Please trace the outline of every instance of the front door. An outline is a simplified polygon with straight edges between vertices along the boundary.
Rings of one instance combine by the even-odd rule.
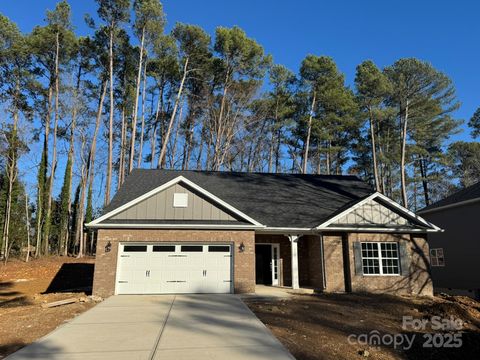
[[[272,256],[271,249],[271,245],[265,245],[261,244],[255,246],[256,265],[256,284],[272,285],[272,279],[271,264]]]
[[[256,284],[273,285],[279,285],[279,271],[278,267],[279,261],[279,244],[258,244],[255,246],[256,266]]]

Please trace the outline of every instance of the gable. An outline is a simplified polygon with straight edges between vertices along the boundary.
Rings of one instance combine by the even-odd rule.
[[[337,214],[315,228],[318,229],[328,229],[343,230],[347,229],[364,230],[395,231],[436,232],[443,231],[443,230],[390,199],[386,196],[378,192],[376,192]]]
[[[122,220],[134,221],[145,220],[157,220],[161,221],[165,220],[212,221],[239,221],[229,211],[213,203],[213,202],[194,190],[180,183],[177,183],[143,200],[120,212],[110,217],[109,220],[117,221]]]
[[[403,215],[382,204],[374,199],[370,199],[350,212],[332,222],[331,226],[346,225],[379,225],[386,226],[390,225],[397,226],[408,226],[415,225]]]

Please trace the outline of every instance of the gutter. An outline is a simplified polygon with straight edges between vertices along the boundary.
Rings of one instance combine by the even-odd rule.
[[[378,228],[374,227],[370,228],[360,227],[328,227],[324,228],[318,229],[318,231],[337,231],[342,232],[340,231],[359,232],[366,232],[387,233],[431,233],[444,232],[444,229],[418,229],[396,228]]]

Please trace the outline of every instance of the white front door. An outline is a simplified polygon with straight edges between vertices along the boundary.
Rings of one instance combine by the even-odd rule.
[[[117,281],[116,294],[154,294],[177,293],[231,293],[233,289],[232,278],[232,249],[230,245],[182,244],[174,244],[157,243],[153,244],[120,244],[117,271]]]

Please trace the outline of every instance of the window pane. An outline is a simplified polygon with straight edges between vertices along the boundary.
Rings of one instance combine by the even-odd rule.
[[[125,245],[123,249],[124,252],[146,252],[147,250],[147,246],[145,245],[138,246],[134,245]]]
[[[203,250],[203,246],[189,245],[185,245],[181,246],[181,251],[184,252],[202,252]]]
[[[399,263],[398,259],[382,259],[382,270],[383,274],[392,274],[394,275],[399,274]]]
[[[379,264],[378,259],[363,259],[362,261],[363,269],[363,273],[366,274],[379,274],[380,272]]]
[[[209,246],[208,249],[209,252],[230,252],[230,246]]]
[[[153,252],[175,252],[175,246],[173,245],[155,245],[157,246],[153,246]]]

